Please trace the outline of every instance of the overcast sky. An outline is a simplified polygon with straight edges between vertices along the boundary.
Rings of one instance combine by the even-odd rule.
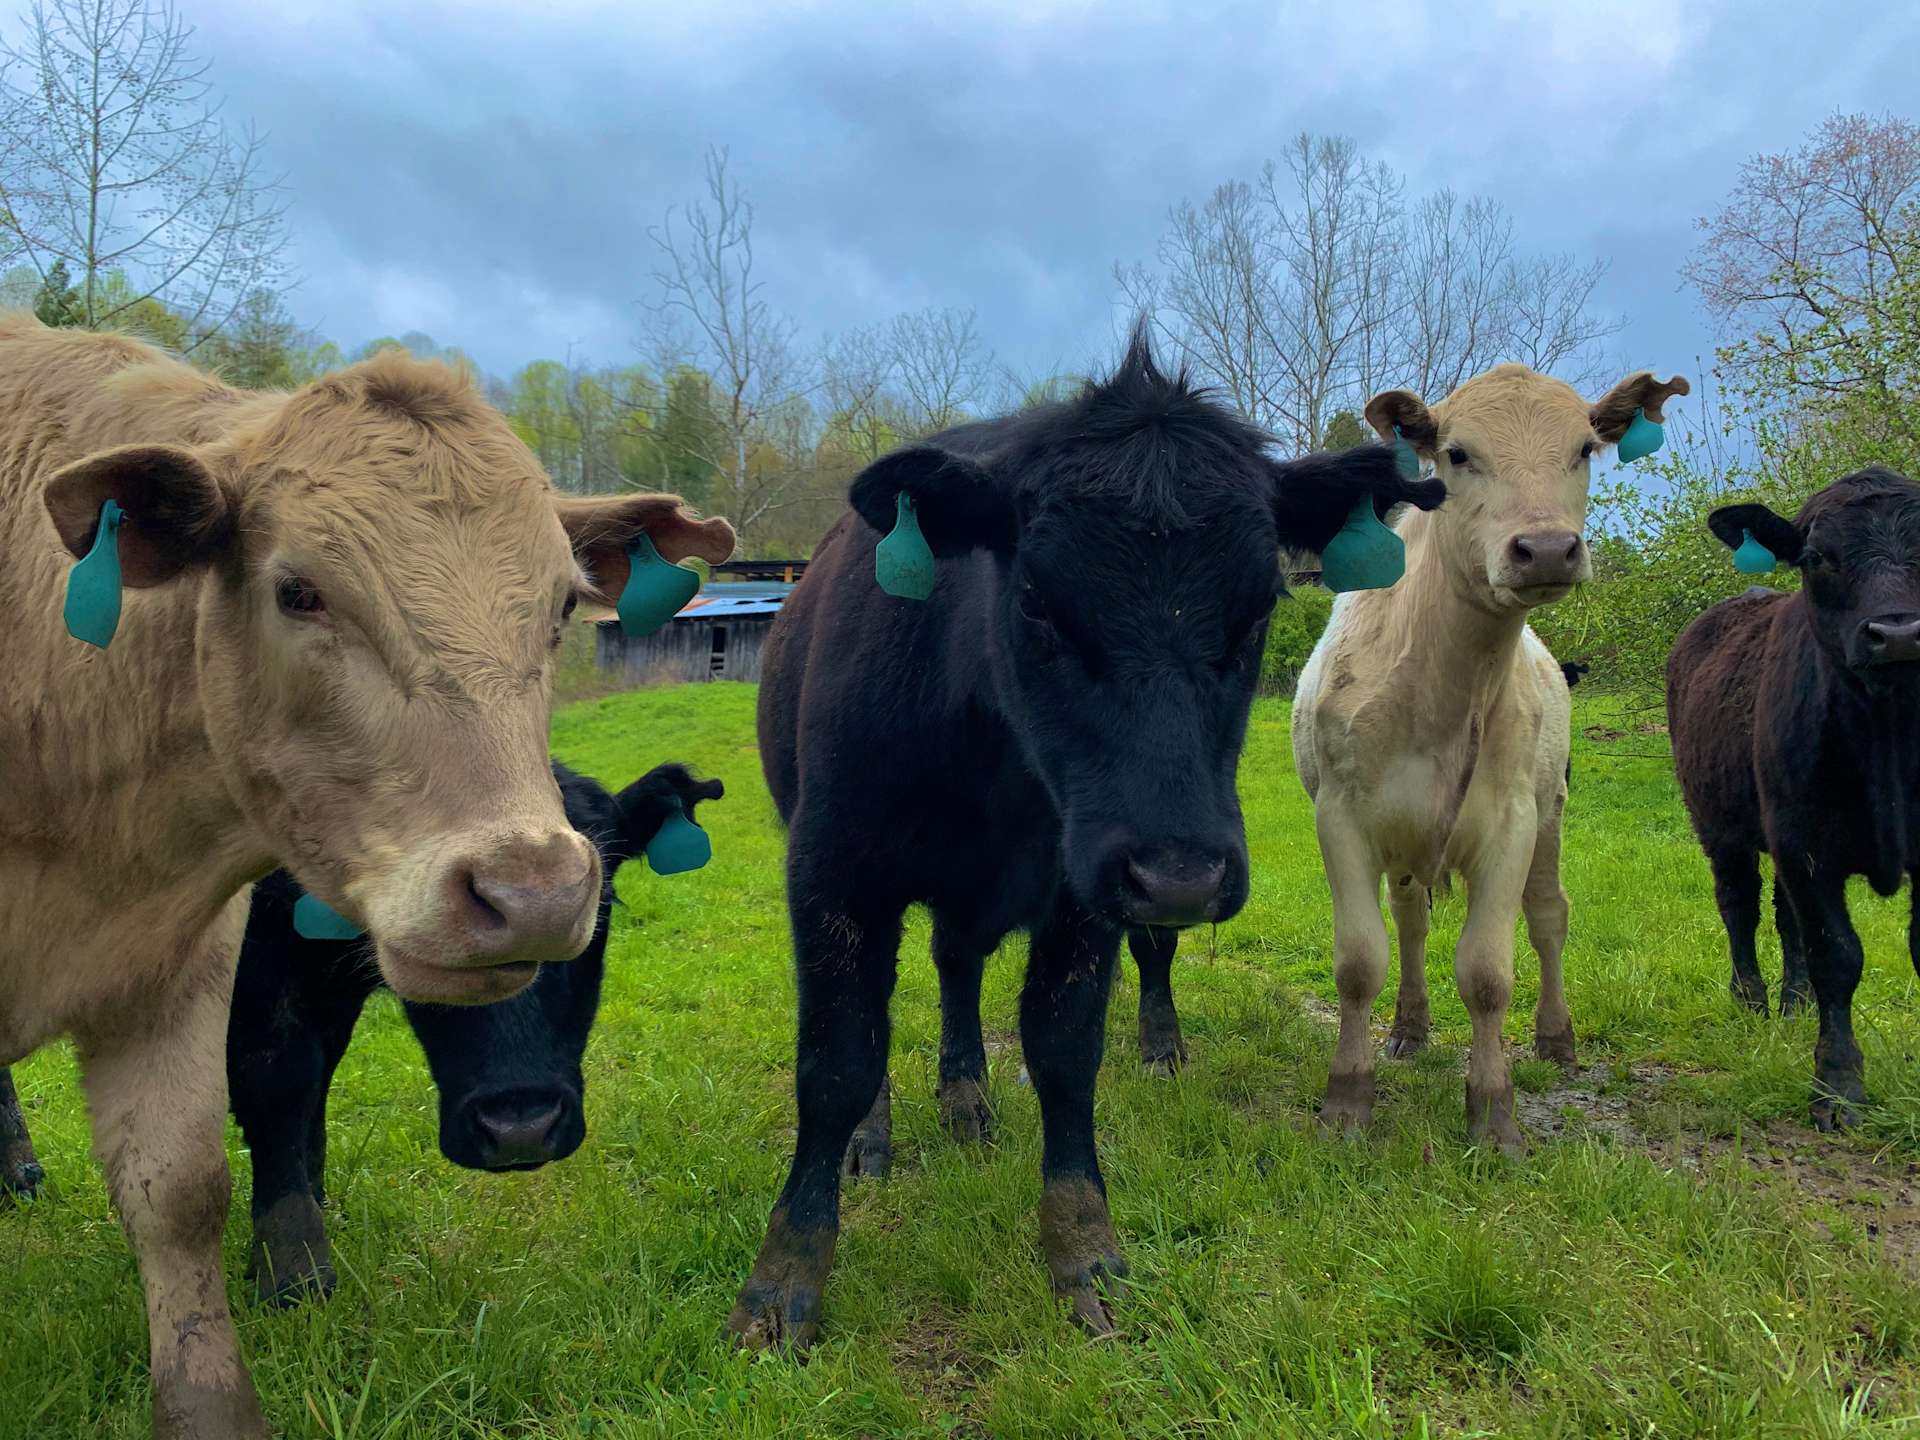
[[[1687,371],[1712,335],[1678,275],[1697,218],[1723,198],[1742,157],[1794,145],[1834,110],[1920,112],[1920,6],[1694,3],[1286,4],[989,3],[637,4],[180,0],[232,114],[264,128],[293,200],[298,315],[344,345],[417,328],[503,374],[538,356],[633,361],[651,263],[647,231],[668,207],[698,196],[703,147],[723,143],[758,212],[756,236],[770,301],[796,318],[805,339],[923,305],[973,306],[998,354],[1029,375],[1110,356],[1118,323],[1112,264],[1150,254],[1169,205],[1255,171],[1296,130],[1350,134],[1422,189],[1445,186],[1505,203],[1524,248],[1608,259],[1603,305],[1630,322],[1613,346],[1632,364]]]

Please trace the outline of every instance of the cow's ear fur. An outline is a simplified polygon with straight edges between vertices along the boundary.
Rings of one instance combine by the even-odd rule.
[[[1409,502],[1426,511],[1436,507],[1446,498],[1445,484],[1436,478],[1407,480],[1401,472],[1392,446],[1365,445],[1342,451],[1317,453],[1289,461],[1269,463],[1274,483],[1273,506],[1282,548],[1319,554],[1346,523],[1359,500],[1370,498],[1377,516],[1383,517],[1396,505]]]
[[[1798,564],[1803,557],[1805,536],[1798,526],[1761,503],[1741,503],[1716,508],[1708,517],[1708,524],[1714,535],[1728,548],[1738,550],[1749,533],[1783,563]]]
[[[206,564],[230,543],[234,532],[234,501],[207,465],[191,451],[176,446],[143,444],[123,446],[95,453],[60,468],[49,480],[43,500],[64,545],[76,558],[85,556],[93,545],[104,502],[114,500],[126,516],[118,537],[121,583],[131,589],[161,585],[191,567]]]
[[[1438,450],[1438,424],[1423,401],[1411,391],[1398,389],[1382,392],[1368,401],[1363,416],[1383,441],[1390,445],[1398,438],[1404,438],[1418,454],[1431,459]]]
[[[631,566],[627,551],[641,534],[647,535],[662,558],[673,563],[695,556],[716,565],[730,558],[737,544],[734,529],[724,518],[700,519],[679,496],[667,494],[636,494],[624,496],[556,497],[556,510],[578,561],[593,586],[576,610],[576,620],[612,619],[613,608],[626,585]]]
[[[1690,394],[1690,385],[1685,377],[1676,375],[1663,382],[1656,380],[1651,371],[1641,371],[1626,377],[1590,407],[1590,419],[1596,434],[1607,444],[1617,443],[1631,424],[1637,411],[1644,411],[1646,418],[1656,423],[1664,422],[1663,404],[1675,395]]]
[[[866,523],[884,536],[892,531],[898,519],[897,501],[902,490],[910,495],[922,535],[936,556],[955,556],[976,549],[1010,551],[1017,541],[1018,521],[1014,497],[989,466],[933,445],[913,445],[890,452],[867,467],[851,482],[849,501]]]

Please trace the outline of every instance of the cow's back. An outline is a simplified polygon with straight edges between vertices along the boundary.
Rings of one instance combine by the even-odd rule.
[[[1665,664],[1668,719],[1676,777],[1697,834],[1710,851],[1720,848],[1760,849],[1764,844],[1754,767],[1754,728],[1761,703],[1760,684],[1775,620],[1792,597],[1784,592],[1749,593],[1710,607],[1680,632]]]

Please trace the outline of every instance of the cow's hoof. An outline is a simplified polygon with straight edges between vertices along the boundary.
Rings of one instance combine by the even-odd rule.
[[[1843,1074],[1828,1076],[1816,1075],[1815,1092],[1811,1107],[1812,1122],[1819,1131],[1828,1132],[1853,1129],[1858,1123],[1858,1109],[1865,1101],[1863,1082],[1859,1076]]]
[[[1780,999],[1779,1012],[1781,1018],[1789,1018],[1811,1008],[1813,1004],[1813,998],[1810,988],[1797,986],[1783,989]]]
[[[243,1372],[236,1387],[220,1387],[199,1383],[175,1373],[155,1377],[152,1411],[152,1440],[272,1440],[272,1433],[261,1410],[255,1392]]]
[[[330,1245],[319,1208],[310,1195],[293,1193],[277,1201],[255,1223],[249,1272],[255,1280],[258,1298],[265,1304],[286,1307],[310,1298],[323,1300],[332,1294],[338,1281],[331,1263]]]
[[[1186,1064],[1189,1058],[1176,1013],[1170,1005],[1140,1015],[1139,1042],[1142,1065],[1151,1073],[1164,1076],[1173,1075]]]
[[[938,1089],[937,1100],[943,1125],[952,1139],[963,1144],[991,1144],[993,1140],[993,1117],[983,1084],[978,1079],[966,1078],[942,1084]]]
[[[1375,1095],[1375,1077],[1372,1071],[1330,1075],[1319,1115],[1319,1124],[1323,1132],[1336,1136],[1362,1132],[1372,1123]]]
[[[1572,1075],[1578,1067],[1574,1032],[1570,1026],[1558,1034],[1536,1034],[1535,1050],[1537,1058],[1557,1063],[1565,1074]]]
[[[1390,1059],[1402,1059],[1410,1057],[1426,1047],[1430,1033],[1430,1026],[1426,1024],[1406,1024],[1396,1021],[1386,1042],[1385,1053]]]
[[[18,1199],[31,1199],[37,1194],[38,1188],[45,1180],[44,1169],[30,1153],[25,1159],[10,1158],[0,1163],[0,1196]]]
[[[1730,982],[1729,988],[1731,996],[1737,1004],[1754,1013],[1763,1016],[1769,1013],[1768,991],[1765,982],[1757,977],[1751,978],[1736,976]]]
[[[870,1132],[864,1128],[856,1131],[846,1151],[843,1162],[843,1175],[849,1178],[885,1178],[890,1174],[891,1159],[890,1134]]]
[[[1042,1247],[1055,1293],[1067,1302],[1075,1322],[1097,1339],[1116,1333],[1113,1305],[1120,1297],[1129,1268],[1119,1248],[1104,1194],[1089,1180],[1076,1178],[1052,1181],[1043,1190],[1039,1214]]]
[[[817,1337],[822,1294],[837,1241],[836,1229],[800,1232],[788,1223],[785,1209],[775,1209],[750,1276],[742,1288],[725,1326],[740,1347],[756,1350],[779,1349],[798,1354],[805,1351]]]
[[[1481,1091],[1469,1083],[1467,1090],[1467,1129],[1470,1146],[1495,1150],[1511,1158],[1519,1158],[1527,1152],[1527,1138],[1514,1116],[1514,1090],[1510,1080],[1502,1086],[1492,1091]]]

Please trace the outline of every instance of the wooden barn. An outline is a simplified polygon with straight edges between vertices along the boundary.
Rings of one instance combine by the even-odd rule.
[[[600,669],[622,675],[634,684],[716,680],[759,681],[761,651],[773,618],[805,567],[805,560],[729,561],[713,568],[713,577],[663,629],[645,637],[627,637],[613,621],[597,626],[596,661]]]

